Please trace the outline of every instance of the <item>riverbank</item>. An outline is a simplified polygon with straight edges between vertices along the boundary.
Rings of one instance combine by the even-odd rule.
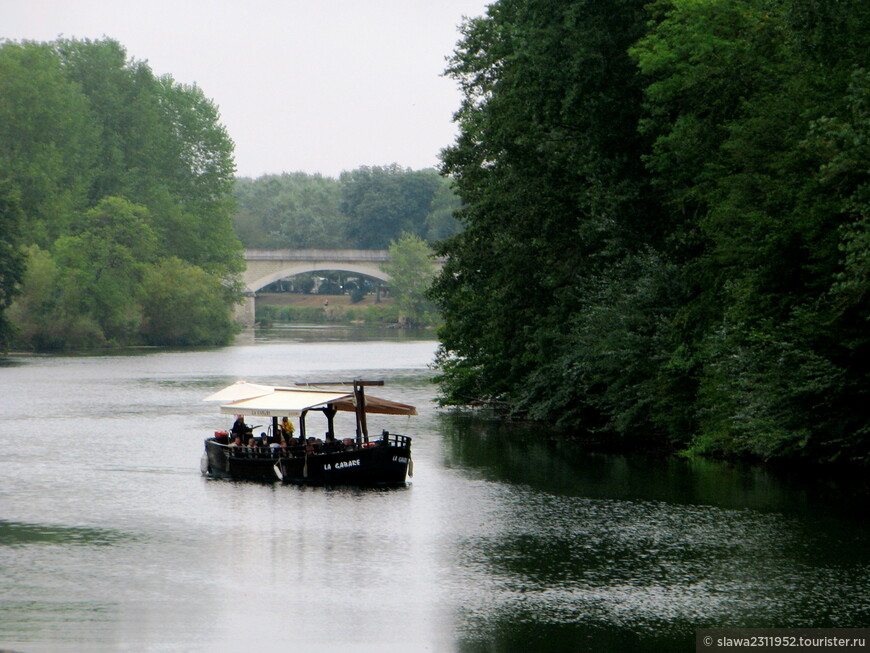
[[[326,305],[335,308],[346,308],[350,307],[357,308],[373,306],[391,306],[395,303],[393,298],[383,296],[378,300],[374,294],[364,296],[359,302],[353,303],[350,295],[327,295],[292,293],[257,293],[256,299],[258,306],[278,306],[311,307],[322,308]]]
[[[258,325],[267,326],[277,323],[342,324],[401,327],[404,323],[399,313],[399,309],[394,299],[387,297],[377,299],[375,295],[368,295],[358,302],[352,302],[350,295],[318,295],[287,293],[263,293],[257,295],[256,302],[255,320]],[[415,325],[424,327],[434,325]]]

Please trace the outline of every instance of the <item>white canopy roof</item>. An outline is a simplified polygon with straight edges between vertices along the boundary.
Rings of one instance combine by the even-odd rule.
[[[252,383],[242,380],[240,380],[204,398],[203,401],[209,401],[232,402],[268,394],[274,391],[275,387],[259,384]]]
[[[321,408],[330,405],[337,410],[354,412],[355,408],[353,393],[341,393],[318,390],[275,388],[270,393],[221,405],[220,412],[226,414],[266,417],[298,417],[303,411]],[[402,415],[416,415],[416,407],[375,397],[366,396],[366,413],[376,413]]]

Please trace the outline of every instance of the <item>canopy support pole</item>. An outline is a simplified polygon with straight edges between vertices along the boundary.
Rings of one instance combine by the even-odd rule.
[[[353,383],[357,425],[358,443],[369,443],[369,438],[366,418],[365,399],[364,386],[366,382],[354,381]]]
[[[327,420],[327,424],[326,441],[330,442],[335,440],[334,423],[334,418],[338,410],[331,406],[327,406],[323,411],[325,415]]]

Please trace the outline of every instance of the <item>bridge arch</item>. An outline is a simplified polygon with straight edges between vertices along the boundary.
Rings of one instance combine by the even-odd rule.
[[[253,293],[274,282],[284,278],[301,274],[322,271],[342,271],[360,274],[386,281],[390,281],[392,277],[381,269],[382,265],[392,260],[388,250],[246,250],[245,257],[247,268],[242,278],[248,292]]]
[[[280,269],[270,272],[259,278],[246,281],[247,291],[256,292],[276,281],[301,274],[323,271],[335,271],[350,272],[364,275],[387,282],[391,281],[391,276],[377,268],[373,268],[369,266],[344,263],[339,266],[325,267],[300,262],[287,265]]]
[[[392,258],[388,250],[336,250],[304,249],[260,250],[251,249],[245,250],[244,257],[247,267],[241,278],[246,288],[244,305],[237,310],[237,320],[243,324],[253,326],[255,318],[255,302],[256,292],[269,284],[284,278],[300,274],[321,271],[340,271],[353,272],[389,282],[392,277],[381,269],[382,265],[391,262]],[[435,262],[436,268],[441,268],[445,260],[436,258]]]
[[[245,290],[244,304],[236,311],[236,319],[244,325],[253,326],[256,312],[255,300],[257,291],[274,282],[284,278],[300,274],[321,271],[339,271],[352,272],[387,281],[391,280],[391,276],[381,269],[382,265],[392,260],[388,250],[322,250],[318,249],[298,250],[252,250],[245,250],[246,271],[241,275]]]

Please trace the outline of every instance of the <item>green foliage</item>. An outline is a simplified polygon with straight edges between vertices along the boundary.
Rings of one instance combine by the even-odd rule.
[[[339,179],[301,173],[264,176],[254,180],[243,178],[237,179],[234,192],[238,207],[234,219],[235,230],[247,248],[277,248],[385,248],[403,232],[413,233],[431,242],[448,237],[459,230],[459,224],[453,216],[460,203],[449,182],[433,170],[414,171],[394,165],[383,167],[364,167],[342,174]]]
[[[25,254],[20,248],[20,236],[23,217],[18,196],[9,183],[0,180],[0,235],[0,352],[5,349],[12,335],[12,327],[5,312],[20,290],[19,285],[23,278],[25,270]]]
[[[131,300],[136,295],[142,274],[143,264],[155,259],[156,239],[148,224],[148,210],[120,198],[104,198],[98,205],[84,214],[81,219],[81,225],[74,229],[75,235],[63,236],[56,241],[53,250],[55,262],[63,272],[63,283],[67,285],[65,308],[72,313],[89,316],[100,329],[108,342],[127,343],[134,340],[141,321],[141,315]]]
[[[439,184],[431,203],[430,212],[425,219],[425,233],[420,235],[429,243],[434,243],[445,239],[461,231],[461,225],[455,216],[462,207],[461,201],[453,190],[452,183],[449,179],[440,178]]]
[[[445,317],[439,361],[443,402],[502,401],[516,414],[591,430],[634,446],[662,446],[753,457],[870,461],[870,422],[866,417],[870,360],[867,331],[870,267],[868,138],[870,6],[857,0],[829,4],[810,0],[661,0],[655,3],[535,0],[498,0],[482,18],[470,20],[448,70],[466,96],[457,115],[460,137],[444,154],[444,170],[452,176],[465,207],[459,214],[465,229],[439,248],[449,259],[432,292]]]
[[[450,257],[432,292],[444,314],[441,360],[443,401],[510,400],[517,393],[525,393],[530,376],[572,348],[562,336],[569,319],[595,287],[599,274],[642,236],[655,239],[659,215],[639,161],[627,155],[641,143],[636,131],[641,99],[638,77],[626,51],[643,27],[642,2],[562,2],[539,0],[532,2],[500,2],[491,6],[486,17],[468,21],[463,30],[464,37],[448,71],[461,85],[466,97],[457,115],[461,131],[455,145],[444,152],[444,171],[451,175],[466,208],[458,214],[465,229],[439,249]],[[575,389],[559,393],[564,406],[578,397]]]
[[[309,175],[302,173],[263,176],[255,180],[244,178],[237,179],[234,191],[238,207],[234,219],[235,230],[246,247],[266,249],[287,248],[342,248],[347,246],[344,222],[339,209],[340,197],[340,185],[338,181],[321,175]]]
[[[23,293],[10,313],[20,329],[19,345],[40,348],[136,343],[142,338],[143,312],[138,299],[146,268],[175,255],[227,288],[236,288],[231,278],[243,269],[242,248],[232,230],[233,144],[219,120],[217,109],[198,87],[178,84],[170,76],[156,78],[145,62],[128,61],[124,48],[118,42],[62,39],[48,44],[3,42],[0,46],[0,176],[20,199],[22,243],[38,245],[30,250],[29,261],[37,268],[24,279]],[[236,298],[225,292],[219,294],[226,306],[213,325],[218,341],[231,326],[227,315]],[[44,284],[50,279],[55,288],[49,293]],[[196,334],[190,341],[208,340]],[[198,272],[186,276],[194,283]],[[179,297],[189,291],[180,285]],[[152,329],[147,339],[156,339]]]
[[[391,276],[390,290],[398,309],[400,321],[412,325],[422,325],[435,323],[436,308],[426,296],[435,275],[435,265],[431,248],[420,237],[404,232],[398,239],[390,244],[389,250],[392,259],[390,263],[383,266],[383,270]]]
[[[347,236],[359,248],[384,249],[404,232],[423,237],[427,235],[427,218],[432,211],[434,201],[442,186],[442,181],[434,170],[411,171],[396,165],[384,167],[365,167],[341,174],[341,210],[347,221]]]
[[[210,345],[224,345],[229,343],[237,331],[232,321],[231,306],[226,297],[232,294],[229,289],[222,285],[221,280],[200,268],[175,257],[168,257],[146,268],[142,284],[141,301],[143,316],[143,325],[141,331],[147,344],[171,346]]]
[[[37,245],[31,245],[28,249],[26,272],[22,284],[22,291],[9,308],[9,318],[16,325],[17,331],[15,342],[20,346],[26,346],[41,351],[60,350],[72,343],[79,347],[95,347],[105,345],[106,339],[99,326],[91,315],[81,312],[81,305],[84,301],[77,285],[77,276],[73,273],[66,275],[59,268],[50,252],[42,249]]]
[[[351,308],[335,307],[325,311],[323,307],[301,306],[257,306],[256,313],[256,321],[260,324],[269,325],[276,322],[293,322],[309,324],[357,324],[361,323],[381,326],[394,325],[398,319],[398,309],[393,305],[369,306],[358,308]]]
[[[99,128],[94,123],[88,99],[79,86],[67,76],[62,64],[50,45],[27,42],[20,44],[7,42],[0,44],[0,176],[10,182],[19,194],[21,207],[26,219],[27,240],[45,247],[66,230],[70,218],[86,199],[94,174],[95,162],[98,150]]]

